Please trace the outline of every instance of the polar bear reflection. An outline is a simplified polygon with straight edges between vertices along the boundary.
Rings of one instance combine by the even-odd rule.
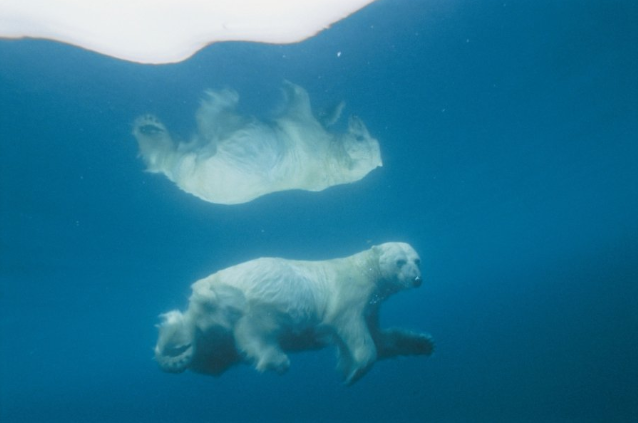
[[[271,192],[294,189],[319,191],[331,186],[358,181],[375,168],[382,165],[378,142],[372,138],[361,120],[355,117],[350,118],[347,132],[340,134],[329,133],[326,128],[339,117],[341,107],[337,108],[334,114],[322,124],[313,116],[307,92],[303,88],[287,82],[284,87],[287,102],[284,111],[272,122],[266,123],[250,117],[240,115],[234,111],[240,97],[232,90],[208,91],[196,115],[198,132],[190,142],[176,142],[158,119],[150,115],[142,116],[135,121],[133,133],[139,144],[140,153],[150,172],[164,174],[183,190],[209,202],[224,204],[244,203]]]

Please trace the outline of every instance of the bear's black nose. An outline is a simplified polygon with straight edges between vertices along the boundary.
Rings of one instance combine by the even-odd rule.
[[[419,276],[417,276],[414,280],[414,285],[415,287],[419,287],[422,283],[422,278]]]

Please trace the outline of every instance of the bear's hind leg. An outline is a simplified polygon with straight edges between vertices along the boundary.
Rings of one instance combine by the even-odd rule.
[[[236,324],[234,333],[236,345],[248,360],[252,362],[257,370],[261,372],[268,370],[273,370],[280,374],[286,372],[290,365],[290,361],[288,357],[281,349],[278,343],[277,329],[275,323],[272,319],[264,316],[247,316],[241,318]]]

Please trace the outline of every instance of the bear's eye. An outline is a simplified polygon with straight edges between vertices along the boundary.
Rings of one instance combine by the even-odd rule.
[[[421,262],[420,259],[415,259],[414,263],[418,266],[419,266]]]
[[[405,265],[407,262],[407,261],[403,259],[400,259],[396,261],[396,263],[397,267],[401,267]]]

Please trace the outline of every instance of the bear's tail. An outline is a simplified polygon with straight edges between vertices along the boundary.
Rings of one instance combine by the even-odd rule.
[[[195,346],[194,341],[194,327],[182,313],[176,310],[160,315],[162,322],[158,325],[159,331],[158,341],[154,349],[155,355],[155,359],[162,370],[172,373],[179,373],[184,371],[188,367],[192,360]]]

